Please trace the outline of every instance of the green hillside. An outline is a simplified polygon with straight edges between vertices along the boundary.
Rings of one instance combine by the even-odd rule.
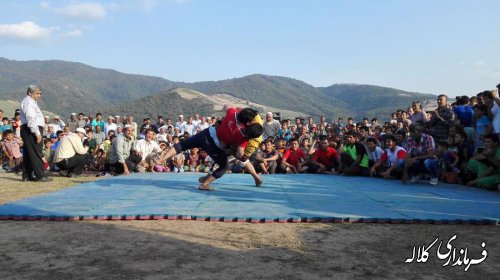
[[[67,117],[71,112],[81,111],[91,114],[106,110],[113,114],[129,111],[133,114],[153,116],[170,111],[188,114],[187,110],[210,110],[204,102],[192,104],[194,101],[166,94],[171,89],[181,87],[195,90],[209,96],[216,95],[229,95],[265,107],[292,112],[302,112],[307,116],[318,117],[323,114],[329,119],[339,117],[354,117],[359,119],[364,116],[371,117],[387,118],[395,109],[408,107],[413,100],[435,99],[433,95],[401,91],[396,89],[369,85],[337,84],[323,88],[314,87],[304,82],[291,78],[258,74],[227,80],[190,83],[173,82],[162,78],[121,73],[113,70],[96,68],[79,63],[60,61],[17,61],[0,58],[0,100],[22,100],[28,84],[39,84],[45,92],[40,107]]]

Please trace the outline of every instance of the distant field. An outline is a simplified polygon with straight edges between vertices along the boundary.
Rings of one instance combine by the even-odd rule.
[[[16,109],[18,109],[20,106],[20,102],[11,100],[0,100],[0,109],[3,110],[4,114],[4,116],[11,117],[13,117]],[[45,111],[43,109],[43,113],[52,117],[53,116],[57,115],[51,112]]]

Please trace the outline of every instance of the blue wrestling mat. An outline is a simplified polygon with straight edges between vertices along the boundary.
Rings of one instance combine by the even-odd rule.
[[[92,220],[173,219],[238,222],[350,222],[407,223],[500,224],[500,193],[462,186],[442,184],[435,186],[427,184],[415,184],[403,185],[398,181],[356,177],[347,177],[327,175],[265,175],[263,187],[257,189],[250,175],[240,174],[228,174],[213,183],[216,192],[199,191],[197,178],[204,174],[189,174],[150,173],[113,177],[83,184],[56,192],[25,199],[0,206],[0,219],[23,220]]]

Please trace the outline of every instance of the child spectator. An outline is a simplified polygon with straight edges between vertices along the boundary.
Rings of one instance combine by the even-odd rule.
[[[52,144],[52,143],[51,139],[44,139],[44,146],[42,152],[44,157],[43,158],[44,170],[46,171],[50,171],[50,166],[52,162],[54,152],[53,154],[53,152],[51,148]]]
[[[292,137],[293,134],[288,126],[288,120],[283,120],[281,124],[281,128],[279,132],[279,137],[284,139],[285,141],[289,141]]]
[[[20,149],[23,144],[22,140],[19,138],[14,136],[14,132],[11,130],[6,130],[4,133],[5,138],[2,147],[3,153],[7,159],[7,167],[8,165],[7,172],[19,172],[22,168],[23,158]]]
[[[439,165],[440,169],[441,179],[444,182],[452,184],[458,183],[460,170],[457,167],[459,160],[459,156],[454,152],[449,150],[449,146],[448,142],[444,141],[440,141],[437,146],[437,156],[439,160]]]
[[[183,153],[180,153],[172,157],[172,172],[177,173],[183,173],[184,171],[184,169],[185,157]]]
[[[199,154],[199,149],[195,147],[190,150],[189,155],[187,158],[185,169],[185,171],[193,172],[197,172],[200,167]]]
[[[104,169],[106,157],[105,153],[103,149],[98,149],[95,151],[95,155],[90,166],[90,170],[99,172],[104,171]]]
[[[0,126],[0,138],[1,140],[1,136],[3,133],[4,132],[8,130],[12,130],[12,126],[9,122],[9,119],[7,117],[3,117],[2,120],[2,124]]]

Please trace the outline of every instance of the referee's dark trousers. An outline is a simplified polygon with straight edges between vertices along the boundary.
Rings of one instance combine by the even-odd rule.
[[[32,133],[27,125],[21,125],[21,137],[24,143],[23,150],[23,164],[24,166],[23,177],[36,181],[42,179],[45,175],[44,176],[43,159],[43,151],[42,153],[43,145],[43,140],[41,143],[37,143],[36,135]],[[43,131],[43,127],[38,127],[41,135]]]

